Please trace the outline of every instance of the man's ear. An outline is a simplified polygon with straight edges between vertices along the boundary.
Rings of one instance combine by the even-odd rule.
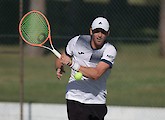
[[[110,34],[110,31],[109,29],[107,36],[111,35]]]
[[[94,34],[92,32],[92,28],[90,28],[90,35]]]

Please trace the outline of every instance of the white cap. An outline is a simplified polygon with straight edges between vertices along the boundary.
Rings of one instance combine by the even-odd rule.
[[[101,28],[107,32],[109,29],[109,22],[107,21],[108,20],[102,17],[97,17],[92,23],[91,27],[92,29],[93,30],[97,28]]]

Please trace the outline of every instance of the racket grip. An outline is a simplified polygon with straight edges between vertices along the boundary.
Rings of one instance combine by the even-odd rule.
[[[54,49],[54,50],[51,51],[59,58],[61,57],[61,55],[58,51]]]

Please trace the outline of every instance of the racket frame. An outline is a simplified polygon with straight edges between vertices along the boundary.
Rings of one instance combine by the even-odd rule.
[[[44,14],[39,11],[35,10],[33,10],[29,12],[24,15],[21,20],[19,24],[19,32],[22,39],[28,44],[32,46],[34,46],[41,47],[47,49],[51,51],[59,58],[61,57],[61,55],[54,47],[52,43],[51,34],[50,25],[47,18],[46,18]],[[23,20],[29,15],[29,14],[34,13],[34,12],[40,14],[45,20],[47,24],[48,28],[48,36],[42,43],[38,44],[33,44],[27,41],[22,34],[22,32],[21,28]],[[49,41],[51,48],[46,46],[43,45],[46,43],[46,40],[47,42],[49,38]]]

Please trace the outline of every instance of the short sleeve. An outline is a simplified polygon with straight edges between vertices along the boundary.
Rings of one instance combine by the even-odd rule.
[[[103,55],[101,59],[101,61],[103,61],[110,65],[111,68],[114,63],[117,53],[117,52],[116,48],[112,45],[107,45],[103,53]]]
[[[66,55],[71,56],[73,55],[73,52],[75,48],[75,45],[79,37],[80,36],[75,36],[77,37],[72,38],[68,43],[65,49],[65,51]]]

